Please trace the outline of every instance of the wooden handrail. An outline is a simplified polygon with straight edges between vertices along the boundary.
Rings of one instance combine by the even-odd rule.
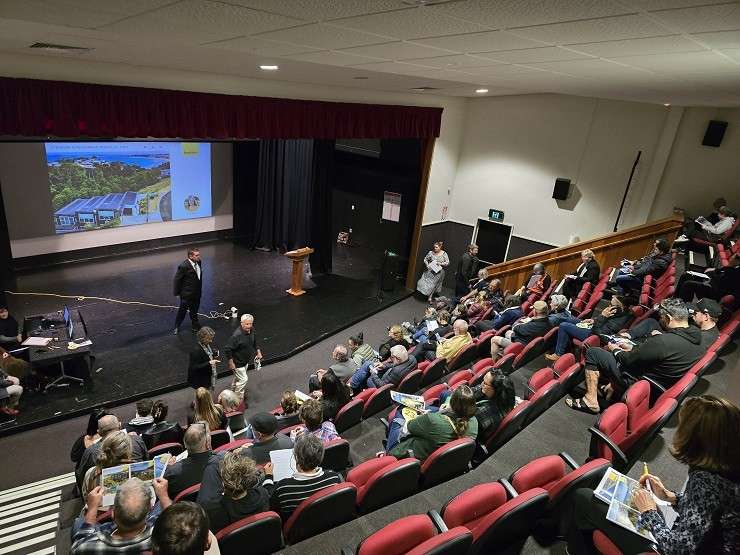
[[[504,289],[516,290],[523,284],[535,263],[542,262],[553,280],[560,280],[563,275],[573,272],[580,263],[580,252],[586,249],[592,250],[603,271],[610,266],[618,266],[623,258],[634,259],[648,254],[656,238],[664,237],[671,243],[683,225],[683,218],[680,214],[667,218],[569,245],[552,249],[486,267],[489,275],[502,280]]]

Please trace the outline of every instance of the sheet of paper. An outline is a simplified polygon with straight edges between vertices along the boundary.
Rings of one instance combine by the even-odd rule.
[[[436,274],[437,273],[438,273],[442,270],[442,266],[435,260],[432,260],[430,264],[429,265],[429,270]]]
[[[297,468],[292,449],[283,449],[281,450],[275,450],[270,452],[270,458],[273,465],[273,478],[275,482],[277,482],[282,479],[290,477],[295,473]]]
[[[188,456],[188,452],[189,451],[185,450],[184,451],[175,457],[175,462],[179,462],[187,458]]]
[[[390,391],[391,399],[395,402],[407,407],[417,410],[425,410],[425,402],[423,397],[415,395],[402,393],[397,391]]]
[[[298,390],[295,390],[295,394],[299,401],[304,402],[312,398],[311,397],[311,396],[304,393]]]
[[[426,324],[427,330],[428,332],[432,332],[439,328],[439,323],[435,320],[428,320]]]
[[[401,200],[402,198],[401,194],[385,191],[382,209],[382,219],[396,222],[400,221]]]
[[[26,339],[21,345],[28,346],[35,346],[44,347],[51,343],[52,339],[50,338],[39,337],[31,336]]]
[[[710,280],[711,278],[707,274],[699,272],[689,270],[684,273],[703,279]]]

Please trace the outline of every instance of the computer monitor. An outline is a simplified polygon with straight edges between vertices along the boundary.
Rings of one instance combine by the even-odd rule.
[[[69,340],[73,340],[74,326],[70,312],[66,304],[63,309],[63,317]]]

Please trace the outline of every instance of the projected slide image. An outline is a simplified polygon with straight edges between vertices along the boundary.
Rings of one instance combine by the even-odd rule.
[[[199,217],[210,216],[210,145],[194,145],[190,143],[140,142],[109,142],[105,143],[45,143],[51,200],[56,234],[92,230]],[[175,202],[183,208],[172,208]],[[206,196],[208,202],[202,202],[201,198]]]

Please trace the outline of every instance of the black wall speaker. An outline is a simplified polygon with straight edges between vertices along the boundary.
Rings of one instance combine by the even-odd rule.
[[[565,200],[568,198],[571,181],[570,179],[562,178],[557,178],[555,184],[552,196],[553,199],[560,200]]]
[[[722,141],[727,128],[728,123],[724,121],[711,120],[708,125],[702,143],[703,146],[719,147]]]

